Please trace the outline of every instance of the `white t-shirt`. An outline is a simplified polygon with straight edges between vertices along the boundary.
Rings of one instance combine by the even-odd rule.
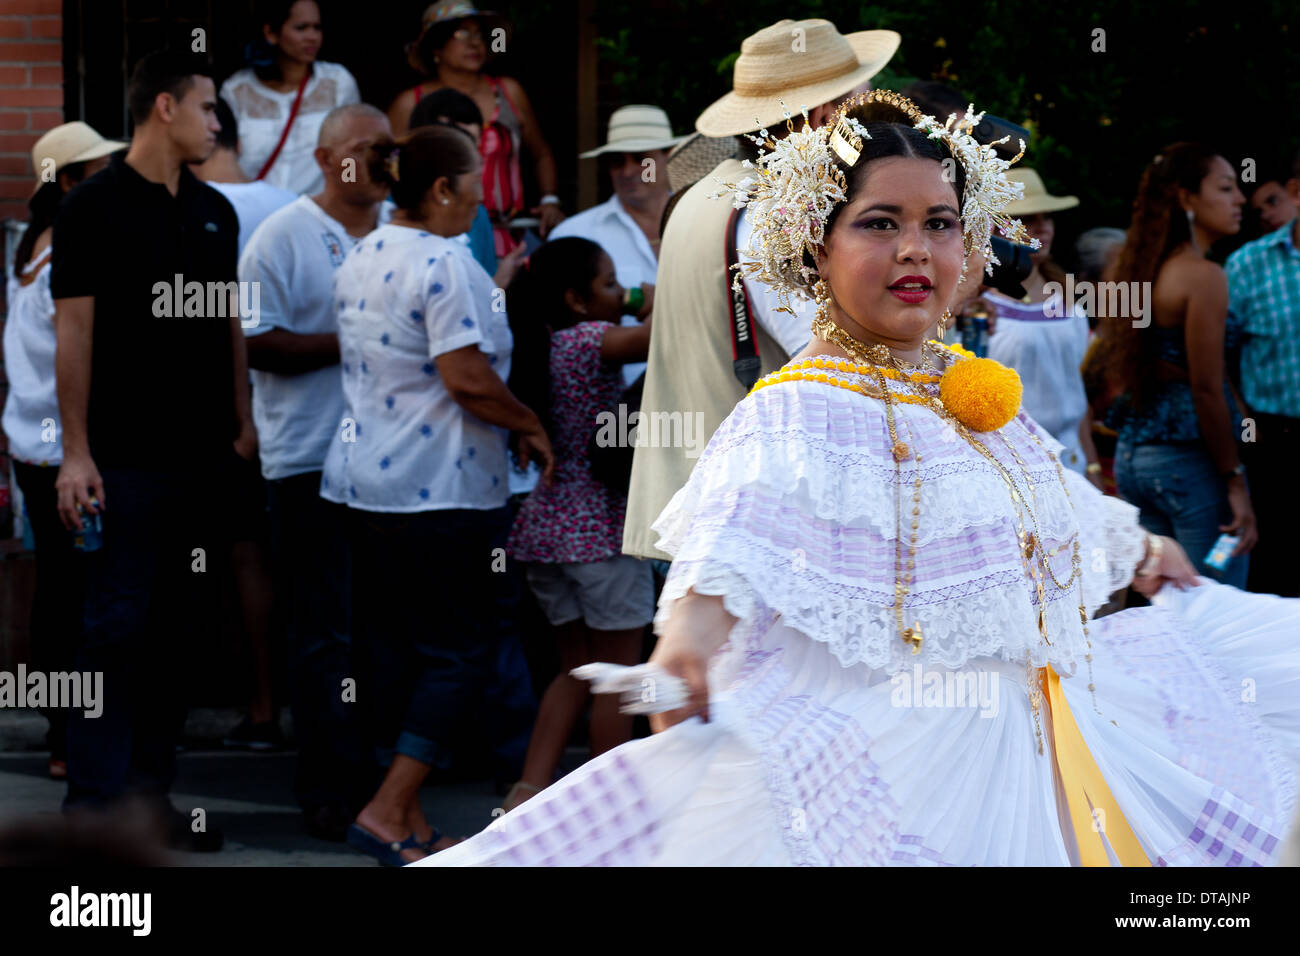
[[[208,184],[222,193],[233,206],[239,222],[239,254],[243,252],[248,240],[259,225],[272,213],[298,198],[297,194],[262,181],[243,183],[209,182]]]
[[[10,455],[17,460],[36,465],[57,465],[62,461],[61,429],[55,379],[56,332],[53,320],[55,310],[50,288],[50,259],[52,248],[48,249],[24,267],[23,276],[32,280],[24,286],[16,275],[10,278],[7,289],[8,312],[3,335],[4,364],[9,388],[2,416],[3,431],[8,438]]]
[[[339,106],[362,101],[355,80],[344,66],[317,60],[304,91],[300,109],[279,156],[263,181],[299,194],[314,195],[323,188],[323,177],[313,155],[322,121],[329,112]],[[275,148],[290,114],[298,90],[279,92],[264,85],[249,67],[232,74],[222,86],[220,94],[230,106],[237,120],[241,152],[239,165],[250,179],[256,176]]]
[[[336,274],[334,290],[343,365],[344,420],[330,442],[321,487],[321,496],[362,510],[384,512],[499,508],[507,502],[507,431],[486,423],[460,408],[442,383],[435,361],[438,355],[476,344],[502,379],[508,379],[513,342],[505,310],[493,311],[495,283],[460,242],[408,227],[384,225],[356,245]]]
[[[252,235],[239,260],[239,280],[258,283],[260,312],[257,326],[245,329],[246,336],[255,336],[275,327],[299,334],[338,333],[332,290],[335,271],[357,241],[311,198],[303,196],[268,216]],[[340,368],[337,364],[294,375],[252,370],[254,420],[258,430],[262,473],[267,480],[275,480],[322,469],[331,439],[336,435],[343,408]]]
[[[1089,407],[1080,369],[1087,347],[1090,331],[1086,314],[1077,306],[1071,315],[1057,315],[1064,312],[1060,296],[1038,303],[1023,303],[991,291],[984,298],[997,310],[995,332],[988,337],[988,357],[1016,370],[1023,385],[1022,405],[1027,414],[1051,433],[1064,447],[1060,455],[1061,464],[1082,473],[1088,464],[1079,439],[1079,426]]]
[[[644,232],[628,214],[615,194],[607,201],[564,220],[548,235],[550,240],[573,236],[587,239],[600,245],[610,257],[615,267],[617,280],[626,290],[655,283],[658,265],[657,259]],[[623,365],[622,372],[626,385],[634,382],[646,368],[646,363],[629,363]],[[635,316],[626,315],[621,318],[621,325],[634,326],[641,323]]]
[[[753,316],[762,328],[791,356],[801,351],[811,339],[811,324],[815,309],[811,301],[792,296],[790,305],[796,314],[777,311],[780,306],[778,297],[767,284],[746,278],[742,281],[753,308]],[[736,245],[741,263],[749,261],[744,252],[750,240],[752,229],[748,206],[737,223]]]

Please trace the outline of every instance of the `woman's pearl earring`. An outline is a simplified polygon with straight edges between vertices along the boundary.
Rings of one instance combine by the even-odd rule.
[[[443,197],[443,199],[441,199],[441,204],[444,205],[448,205],[451,201]]]

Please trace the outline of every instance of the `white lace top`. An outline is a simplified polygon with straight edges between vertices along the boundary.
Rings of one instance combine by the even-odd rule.
[[[844,667],[860,663],[894,673],[922,664],[955,667],[980,656],[1049,665],[1068,675],[1088,652],[1080,618],[1078,581],[1063,592],[1047,579],[1045,618],[1050,645],[1043,642],[1037,623],[1037,590],[1026,571],[1018,544],[1014,503],[1000,471],[932,411],[918,404],[895,404],[898,438],[921,453],[921,489],[913,582],[904,602],[905,623],[920,622],[924,637],[917,656],[899,634],[894,609],[899,493],[904,507],[902,560],[907,561],[916,459],[902,461],[900,486],[883,401],[833,385],[804,380],[776,383],[750,393],[718,428],[691,475],[654,524],[661,548],[674,556],[655,623],[661,630],[675,600],[689,591],[723,596],[727,610],[740,619],[731,637],[779,622],[827,645]],[[999,431],[977,435],[1029,499],[1039,527],[1026,526],[1050,550],[1065,545],[1048,563],[1061,583],[1071,578],[1071,535],[1080,534],[1083,602],[1090,614],[1129,581],[1144,552],[1145,536],[1132,505],[1100,493],[1079,474],[1064,469],[1064,489],[1053,458],[1062,445],[1022,412]],[[874,378],[837,372],[841,380],[875,386]],[[1030,491],[1012,448],[1028,471]],[[895,394],[909,394],[895,381]]]

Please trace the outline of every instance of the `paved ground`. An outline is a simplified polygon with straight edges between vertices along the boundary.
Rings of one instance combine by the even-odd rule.
[[[195,749],[180,754],[173,803],[181,810],[204,807],[209,824],[225,831],[225,850],[214,854],[182,854],[185,863],[197,866],[373,866],[376,862],[344,845],[313,838],[302,829],[300,812],[292,796],[294,753],[258,754],[208,749],[198,740]],[[47,777],[47,754],[38,750],[45,724],[38,714],[9,711],[0,715],[0,825],[58,812],[66,786]],[[427,818],[445,833],[465,837],[487,826],[501,801],[491,780],[425,786],[421,797]],[[202,730],[206,724],[229,722],[221,713],[213,712],[193,716],[186,731]],[[571,748],[564,763],[570,768],[585,759],[585,752]]]

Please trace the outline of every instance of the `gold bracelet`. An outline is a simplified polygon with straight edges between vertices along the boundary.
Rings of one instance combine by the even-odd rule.
[[[1142,576],[1149,576],[1154,573],[1154,567],[1158,566],[1163,550],[1163,539],[1148,532],[1146,541],[1147,549],[1147,556],[1138,568],[1137,575]]]
[[[1091,462],[1086,465],[1086,474],[1100,474],[1102,470],[1102,465],[1098,462]]]

